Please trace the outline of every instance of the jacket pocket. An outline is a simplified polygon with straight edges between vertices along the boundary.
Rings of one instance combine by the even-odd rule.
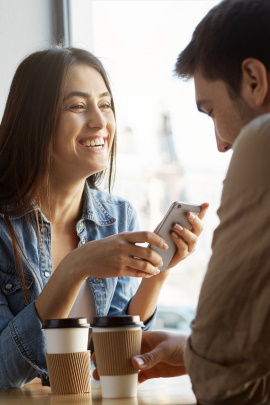
[[[0,303],[4,303],[7,302],[10,309],[14,315],[15,315],[23,309],[25,305],[22,291],[19,278],[15,272],[14,267],[4,267],[0,265]],[[31,298],[31,287],[34,281],[34,276],[27,274],[25,274],[25,278],[26,288],[29,290]]]

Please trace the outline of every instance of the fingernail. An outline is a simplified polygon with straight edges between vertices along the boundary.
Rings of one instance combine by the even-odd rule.
[[[189,212],[188,215],[188,219],[193,220],[195,219],[195,214],[194,214],[191,212]]]
[[[178,239],[179,237],[179,235],[177,233],[173,232],[171,234],[173,237]]]
[[[136,360],[138,365],[141,367],[142,365],[143,367],[145,363],[143,359],[139,357],[135,357]]]
[[[165,243],[164,242],[163,247],[164,249],[168,249],[170,247]]]
[[[183,231],[183,227],[178,224],[175,224],[174,228],[180,231]]]
[[[161,272],[159,271],[161,270],[157,269],[154,274],[155,275],[159,274]],[[162,262],[162,264],[161,267],[163,264]]]

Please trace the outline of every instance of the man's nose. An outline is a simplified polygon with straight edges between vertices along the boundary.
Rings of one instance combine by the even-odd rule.
[[[220,139],[217,133],[218,132],[215,132],[216,138],[217,148],[219,152],[226,152],[231,149],[231,145],[228,143]]]

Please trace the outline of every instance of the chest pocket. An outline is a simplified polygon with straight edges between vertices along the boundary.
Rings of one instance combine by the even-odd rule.
[[[14,268],[4,268],[0,265],[0,305],[1,303],[5,304],[7,302],[10,309],[14,315],[15,315],[23,309],[25,305],[21,288],[20,281],[18,277],[14,272]],[[34,277],[30,275],[26,274],[25,277],[26,287],[30,293],[30,301],[31,299],[31,287],[33,283]]]

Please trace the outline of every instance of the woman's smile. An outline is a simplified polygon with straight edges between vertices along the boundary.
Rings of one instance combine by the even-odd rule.
[[[94,151],[104,151],[105,147],[105,142],[103,137],[92,138],[86,137],[81,139],[77,142],[84,148]]]

